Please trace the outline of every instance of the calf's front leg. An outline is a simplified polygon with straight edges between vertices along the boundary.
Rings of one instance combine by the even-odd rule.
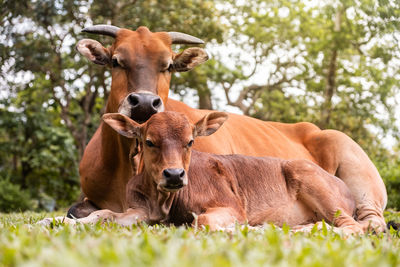
[[[200,214],[197,218],[197,223],[198,226],[209,226],[211,231],[222,229],[228,226],[232,225],[236,222],[240,223],[244,223],[245,218],[232,208],[224,207],[215,207],[207,209],[205,213]],[[192,225],[196,224],[195,220]]]

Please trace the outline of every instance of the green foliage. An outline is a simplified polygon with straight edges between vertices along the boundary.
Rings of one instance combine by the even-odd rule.
[[[400,204],[400,178],[399,180],[400,174],[400,159],[394,155],[393,157],[385,159],[385,161],[379,161],[375,163],[380,173],[384,180],[386,187],[388,195],[388,203],[386,207],[399,210]]]
[[[231,232],[198,230],[192,228],[138,225],[140,226],[123,227],[110,223],[104,224],[71,226],[59,224],[52,228],[36,225],[36,220],[56,214],[23,213],[0,216],[0,265],[9,266],[31,265],[40,266],[191,266],[350,266],[396,266],[400,264],[400,238],[395,230],[386,234],[344,237],[329,230],[316,230],[312,233],[291,233],[287,227],[283,230],[271,225],[258,229],[250,229],[246,226],[238,227]],[[400,214],[391,213],[389,218],[400,220]]]
[[[398,2],[383,3],[369,0],[361,1],[343,1],[308,4],[296,0],[274,1],[255,0],[236,5],[236,0],[226,6],[223,13],[231,30],[228,40],[236,46],[237,50],[229,55],[234,61],[220,78],[219,83],[226,83],[224,89],[239,87],[240,96],[236,100],[228,99],[228,103],[239,107],[244,113],[267,120],[289,122],[308,121],[313,122],[323,128],[331,128],[343,131],[358,141],[371,143],[375,136],[371,134],[369,126],[373,125],[383,133],[398,133],[393,98],[399,93],[398,78],[400,71],[398,64],[400,56],[397,40],[393,35],[400,20],[398,12],[389,12],[388,4],[395,10],[399,9]],[[383,111],[378,113],[377,106]],[[243,51],[248,54],[243,58]],[[253,73],[248,71],[254,67]],[[227,62],[222,57],[221,62]],[[249,79],[254,82],[249,84]]]
[[[24,211],[31,208],[30,198],[29,193],[20,189],[20,186],[12,183],[7,179],[0,178],[0,211],[5,212],[9,212]]]
[[[20,103],[16,103],[12,106],[19,109],[15,111],[9,111],[10,107],[5,103],[6,107],[0,108],[0,162],[1,166],[0,175],[7,178],[11,182],[21,187],[25,193],[20,192],[21,198],[21,207],[33,209],[37,208],[54,209],[55,205],[64,207],[76,199],[79,187],[76,158],[76,151],[71,138],[60,124],[56,114],[50,109],[46,111],[34,101],[28,99],[34,96],[34,92],[30,92],[33,88],[27,88],[20,92],[21,98],[16,99],[25,99]],[[27,206],[24,201],[26,197],[31,197],[35,204]],[[0,211],[11,211],[4,206],[1,206]],[[10,194],[15,196],[19,191],[14,190]]]

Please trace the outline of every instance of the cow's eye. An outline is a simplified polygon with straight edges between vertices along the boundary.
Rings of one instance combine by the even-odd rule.
[[[154,143],[149,140],[146,140],[145,142],[148,147],[155,147]]]
[[[192,146],[194,142],[194,140],[191,140],[187,145],[187,147],[192,147]]]
[[[172,59],[167,61],[166,61],[162,63],[161,62],[162,66],[161,68],[162,68],[161,72],[172,72],[174,67],[174,65]]]
[[[172,66],[171,68],[172,64],[167,64],[169,65],[165,65],[161,71],[162,72],[168,72],[166,71],[171,72],[172,68]]]

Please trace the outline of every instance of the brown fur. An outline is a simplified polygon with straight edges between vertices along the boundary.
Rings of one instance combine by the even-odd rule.
[[[370,224],[380,230],[384,229],[383,211],[387,201],[386,189],[378,172],[366,154],[356,143],[343,133],[332,130],[321,130],[313,124],[307,123],[286,124],[274,122],[266,122],[240,115],[230,114],[230,119],[216,134],[209,137],[201,137],[197,139],[194,148],[201,151],[219,154],[241,154],[253,156],[270,156],[285,159],[307,159],[319,165],[329,173],[337,176],[347,184],[356,202],[358,219],[366,229]],[[104,56],[118,56],[126,68],[113,68],[111,92],[106,107],[106,112],[117,112],[130,92],[146,92],[159,95],[163,101],[166,110],[179,111],[188,116],[190,122],[195,122],[212,111],[193,109],[180,102],[168,99],[168,92],[171,75],[169,71],[161,71],[167,60],[173,60],[181,71],[205,61],[204,57],[194,57],[195,53],[176,54],[172,52],[170,39],[166,33],[151,33],[146,27],[140,27],[136,31],[120,30],[113,45],[109,48],[100,48],[96,51],[102,55],[99,59],[104,60]],[[124,196],[127,184],[137,167],[131,169],[129,154],[130,140],[120,136],[107,125],[102,123],[89,143],[86,149],[80,165],[81,184],[83,192],[98,207],[119,212],[126,210],[128,206]]]

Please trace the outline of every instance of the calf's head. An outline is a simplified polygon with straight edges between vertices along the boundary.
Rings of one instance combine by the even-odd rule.
[[[152,116],[146,123],[139,124],[122,114],[116,113],[110,113],[103,115],[103,120],[121,135],[130,138],[137,138],[143,146],[143,151],[144,171],[153,181],[157,186],[158,190],[162,191],[173,192],[178,190],[189,183],[187,175],[189,167],[191,155],[191,150],[194,140],[197,136],[208,136],[218,130],[228,117],[226,113],[222,112],[213,112],[206,115],[194,125],[190,123],[186,116],[180,113],[174,112],[162,112]]]
[[[76,48],[84,56],[94,63],[101,65],[107,65],[111,67],[112,77],[112,84],[106,112],[118,112],[127,116],[140,123],[144,122],[154,114],[163,110],[168,97],[171,75],[175,71],[180,72],[189,70],[206,61],[208,56],[204,49],[195,47],[189,48],[178,54],[174,53],[171,48],[171,44],[204,44],[202,40],[186,34],[175,32],[151,32],[147,27],[140,27],[135,31],[108,25],[97,25],[83,29],[83,32],[106,35],[116,38],[111,47],[105,48],[97,41],[90,39],[83,39],[78,42]]]

